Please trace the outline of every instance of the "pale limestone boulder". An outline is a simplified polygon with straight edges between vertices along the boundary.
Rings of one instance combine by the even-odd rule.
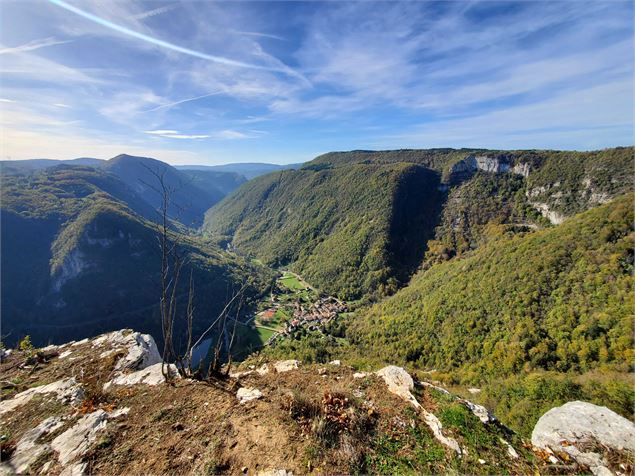
[[[118,373],[109,381],[104,384],[103,389],[106,391],[110,389],[115,385],[128,386],[143,384],[153,386],[159,385],[165,381],[162,371],[162,363],[157,363],[155,364],[128,374]],[[173,363],[167,366],[169,374],[173,378],[180,378],[176,367]]]
[[[379,370],[375,373],[384,380],[390,392],[395,394],[407,401],[417,408],[421,407],[411,392],[414,388],[414,382],[411,376],[403,368],[392,365],[390,365]]]
[[[595,443],[619,451],[624,451],[635,455],[635,424],[607,408],[589,403],[578,401],[574,401],[552,409],[545,413],[538,421],[533,431],[531,440],[533,445],[544,449],[565,452],[571,456],[580,463],[588,466],[595,475],[612,475],[601,455],[595,452],[585,451],[587,445]]]
[[[294,370],[298,368],[300,363],[298,360],[287,360],[283,361],[279,361],[273,364],[276,371],[276,372],[280,373],[289,371]]]
[[[249,401],[258,399],[262,397],[262,393],[260,390],[253,388],[249,388],[243,387],[238,389],[236,396],[240,404],[243,404]]]
[[[452,438],[445,436],[442,431],[442,425],[439,419],[433,414],[424,409],[419,403],[411,392],[414,388],[414,382],[411,376],[403,368],[391,365],[383,368],[375,373],[383,379],[387,386],[389,391],[397,395],[417,408],[423,417],[425,422],[432,432],[437,440],[460,455],[462,451],[457,441]]]
[[[36,427],[26,432],[18,442],[15,450],[7,466],[14,472],[20,474],[28,472],[29,466],[37,460],[41,455],[50,450],[50,445],[43,443],[38,443],[37,440],[46,435],[55,431],[64,425],[60,417],[49,417],[42,422]]]
[[[51,444],[51,448],[57,452],[59,462],[64,466],[81,456],[89,449],[90,445],[96,438],[98,432],[105,428],[108,416],[108,413],[100,409],[92,413],[86,415],[79,419],[75,425],[54,439]]]
[[[56,394],[58,400],[68,403],[74,404],[83,398],[83,391],[80,385],[71,377],[44,385],[32,388],[17,394],[11,399],[0,402],[0,416],[29,402],[34,397],[39,394],[44,394],[51,393]]]

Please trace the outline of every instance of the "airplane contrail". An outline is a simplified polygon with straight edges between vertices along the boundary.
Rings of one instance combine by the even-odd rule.
[[[224,92],[222,91],[215,91],[217,92],[210,93],[203,95],[198,96],[184,99],[173,102],[166,104],[160,105],[150,109],[143,111],[144,112],[151,112],[166,108],[170,108],[180,104],[205,98],[221,94]]]
[[[152,44],[188,55],[217,63],[239,67],[262,70],[280,72],[306,80],[302,75],[294,71],[290,67],[282,68],[270,67],[249,63],[239,61],[219,56],[211,55],[173,44],[130,29],[88,12],[74,6],[62,0],[47,0],[51,3],[55,5],[100,25],[113,30]]]

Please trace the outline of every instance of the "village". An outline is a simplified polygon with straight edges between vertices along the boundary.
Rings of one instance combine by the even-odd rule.
[[[289,337],[301,330],[323,332],[325,325],[337,318],[339,314],[346,313],[349,309],[344,302],[332,296],[320,297],[317,292],[297,276],[290,273],[284,273],[282,278],[278,280],[277,292],[272,293],[267,308],[261,311],[255,316],[254,325],[263,337],[264,345],[274,345],[281,340]]]

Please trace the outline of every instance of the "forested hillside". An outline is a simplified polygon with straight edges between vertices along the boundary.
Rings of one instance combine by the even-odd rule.
[[[419,164],[443,173],[443,182],[462,181],[478,170],[501,172],[508,171],[525,177],[527,197],[539,208],[545,206],[551,211],[563,218],[605,202],[618,195],[630,191],[633,186],[632,160],[635,153],[635,147],[618,147],[610,149],[586,152],[546,150],[512,150],[508,151],[480,149],[440,149],[334,152],[322,155],[307,164],[338,166],[360,163],[389,164],[402,162]],[[475,163],[468,163],[467,158],[477,159]]]
[[[409,164],[378,165],[357,164],[345,167],[309,167],[296,171],[277,172],[251,180],[206,214],[204,232],[222,244],[229,243],[240,252],[254,256],[273,266],[290,268],[300,273],[310,282],[324,291],[348,299],[355,299],[374,293],[381,295],[395,291],[400,283],[404,283],[422,259],[426,241],[431,237],[439,212],[443,193],[438,190],[439,174],[426,168]]]
[[[161,337],[157,311],[160,258],[154,226],[150,220],[155,216],[154,208],[114,176],[92,168],[63,166],[24,176],[2,176],[2,293],[3,341],[12,343],[29,333],[37,344],[85,337],[129,325]],[[183,252],[188,256],[196,287],[197,329],[205,328],[210,321],[223,307],[228,293],[249,281],[247,297],[256,295],[267,287],[269,277],[263,269],[250,267],[240,259],[191,237],[183,236]],[[181,295],[186,292],[184,281]]]
[[[374,306],[350,322],[347,334],[363,353],[411,363],[421,368],[459,371],[465,375],[486,376],[506,375],[526,369],[587,371],[602,365],[609,365],[621,370],[628,370],[634,356],[631,342],[633,325],[632,300],[635,281],[633,277],[633,195],[627,195],[611,203],[576,216],[560,226],[522,235],[508,236],[503,226],[491,231],[498,235],[472,254],[435,266],[418,274],[407,287],[385,301]]]
[[[589,152],[543,151],[491,151],[479,149],[447,149],[337,152],[320,156],[297,171],[277,172],[248,182],[208,212],[203,229],[213,240],[260,259],[272,266],[291,267],[324,291],[349,299],[366,298],[371,300],[391,293],[406,282],[419,265],[426,267],[476,249],[488,241],[491,225],[510,224],[510,231],[520,232],[560,223],[573,214],[596,206],[633,189],[632,147]]]

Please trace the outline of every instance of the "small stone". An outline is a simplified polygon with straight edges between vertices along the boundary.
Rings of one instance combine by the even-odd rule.
[[[319,368],[318,370],[318,374],[321,375],[325,375],[326,373],[326,369],[324,368]]]
[[[238,390],[236,395],[241,405],[249,401],[261,398],[263,393],[257,389],[243,387]]]
[[[478,459],[478,462],[482,465],[483,465],[487,462],[486,461],[482,459]]]
[[[338,366],[342,365],[340,360],[334,360],[328,363],[331,365]]]
[[[298,368],[299,366],[299,361],[297,360],[287,360],[283,361],[275,362],[274,365],[276,372],[280,373],[294,370]]]
[[[468,392],[472,394],[477,394],[481,392],[481,389],[477,388],[467,388]]]

